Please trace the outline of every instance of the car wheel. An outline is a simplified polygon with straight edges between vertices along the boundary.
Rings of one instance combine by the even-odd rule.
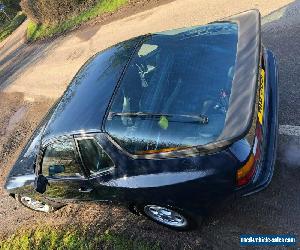
[[[19,195],[15,195],[16,200],[18,200],[21,204],[27,208],[28,208],[32,210],[40,212],[49,213],[54,211],[57,210],[57,209],[49,204],[44,203],[46,202],[39,201],[27,196]]]
[[[143,214],[145,215],[152,220],[160,224],[172,229],[182,231],[192,229],[196,227],[196,222],[189,216],[180,210],[168,207],[165,207],[157,205],[147,205],[143,207]]]

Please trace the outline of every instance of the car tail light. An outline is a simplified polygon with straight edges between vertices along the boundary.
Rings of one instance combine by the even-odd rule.
[[[242,168],[240,168],[237,172],[237,185],[240,186],[246,185],[252,178],[255,172],[255,156],[251,153],[249,158],[245,164],[244,164]]]
[[[257,164],[260,162],[261,154],[261,144],[260,146],[261,138],[261,130],[262,129],[258,128],[256,130],[256,134],[251,152],[249,155],[248,159],[241,168],[238,169],[236,174],[237,186],[240,187],[245,185],[249,183],[252,179],[255,173]]]
[[[263,138],[262,121],[262,115],[260,120],[259,118],[258,109],[259,111],[260,89],[262,88],[258,88],[257,90],[255,108],[255,114],[253,118],[251,127],[248,133],[245,138],[248,143],[248,148],[246,147],[244,154],[234,153],[241,162],[247,161],[242,165],[242,167],[237,170],[236,176],[237,186],[239,187],[247,185],[252,179],[258,167],[261,160],[261,150]],[[261,83],[261,77],[264,76],[264,70],[263,65],[261,72],[261,76],[259,79],[259,87]],[[241,155],[242,157],[238,157]]]

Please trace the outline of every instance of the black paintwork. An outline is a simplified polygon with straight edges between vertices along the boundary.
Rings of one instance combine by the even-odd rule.
[[[236,194],[248,194],[264,188],[271,180],[275,158],[277,121],[277,72],[275,60],[271,52],[265,50],[266,68],[265,118],[264,127],[266,145],[264,149],[264,159],[257,174],[256,181],[251,183],[242,189],[236,190],[236,172],[242,163],[235,157],[226,145],[233,142],[228,141],[216,150],[215,147],[220,145],[213,144],[204,152],[200,154],[197,150],[183,154],[175,152],[159,155],[162,157],[133,157],[120,148],[108,135],[100,130],[101,123],[104,118],[107,107],[128,60],[141,38],[137,38],[113,47],[93,57],[79,72],[57,106],[50,111],[49,115],[39,127],[37,131],[20,156],[8,177],[5,187],[8,192],[22,194],[37,197],[42,200],[67,202],[71,200],[108,200],[132,204],[140,204],[151,203],[176,207],[192,213],[201,213],[213,203],[219,201]],[[66,178],[62,179],[48,178],[50,185],[43,195],[36,192],[33,185],[36,176],[40,171],[39,167],[34,168],[37,153],[41,156],[45,145],[65,136],[76,139],[85,136],[93,137],[103,148],[113,160],[115,167],[92,177],[87,175],[86,166],[82,166],[85,176],[74,178]],[[245,53],[238,58],[239,67],[235,80],[248,81],[248,85],[236,87],[232,94],[240,101],[232,104],[234,111],[239,104],[243,111],[245,122],[237,127],[228,120],[228,128],[237,128],[239,132],[235,140],[248,132],[253,110],[259,62],[257,56],[260,51],[259,12],[253,11],[230,19],[247,25],[249,32],[243,32],[240,38],[244,45],[239,47],[239,53]],[[104,79],[98,85],[93,83],[94,78]],[[226,131],[227,135],[237,133],[234,131]],[[238,95],[245,91],[243,95],[244,101]],[[91,188],[92,192],[81,192]],[[107,66],[103,72],[103,63]],[[105,70],[111,74],[104,75]],[[245,50],[252,51],[250,55]],[[250,85],[249,90],[245,87]]]

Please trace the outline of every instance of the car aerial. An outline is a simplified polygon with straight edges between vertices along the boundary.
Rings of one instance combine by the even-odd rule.
[[[156,222],[173,229],[184,230],[195,227],[210,209],[226,200],[255,193],[265,188],[271,181],[275,162],[278,124],[277,119],[277,67],[274,55],[261,44],[260,13],[254,9],[225,19],[204,25],[139,36],[111,47],[93,56],[78,72],[63,95],[44,118],[23,150],[7,178],[5,188],[9,194],[27,207],[37,211],[51,212],[70,202],[83,201],[108,201],[123,205],[136,214],[142,214]]]

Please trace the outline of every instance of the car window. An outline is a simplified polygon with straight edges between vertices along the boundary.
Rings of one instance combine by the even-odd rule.
[[[57,141],[47,147],[43,158],[42,167],[42,172],[44,176],[57,178],[58,177],[84,177],[77,157],[76,156],[76,149],[75,144],[73,139],[66,139],[64,140]]]
[[[94,139],[90,138],[88,139],[80,139],[77,141],[81,156],[82,160],[84,164],[89,170],[92,176],[93,175],[103,171],[107,170],[114,166],[114,164],[110,157],[108,155],[102,148]]]
[[[142,154],[162,152],[208,144],[218,139],[224,127],[226,115],[229,107],[232,83],[235,71],[235,64],[237,48],[238,30],[236,23],[217,23],[204,26],[165,32],[148,36],[134,54],[129,64],[114,98],[105,124],[105,128],[109,135],[128,151],[134,154]]]

